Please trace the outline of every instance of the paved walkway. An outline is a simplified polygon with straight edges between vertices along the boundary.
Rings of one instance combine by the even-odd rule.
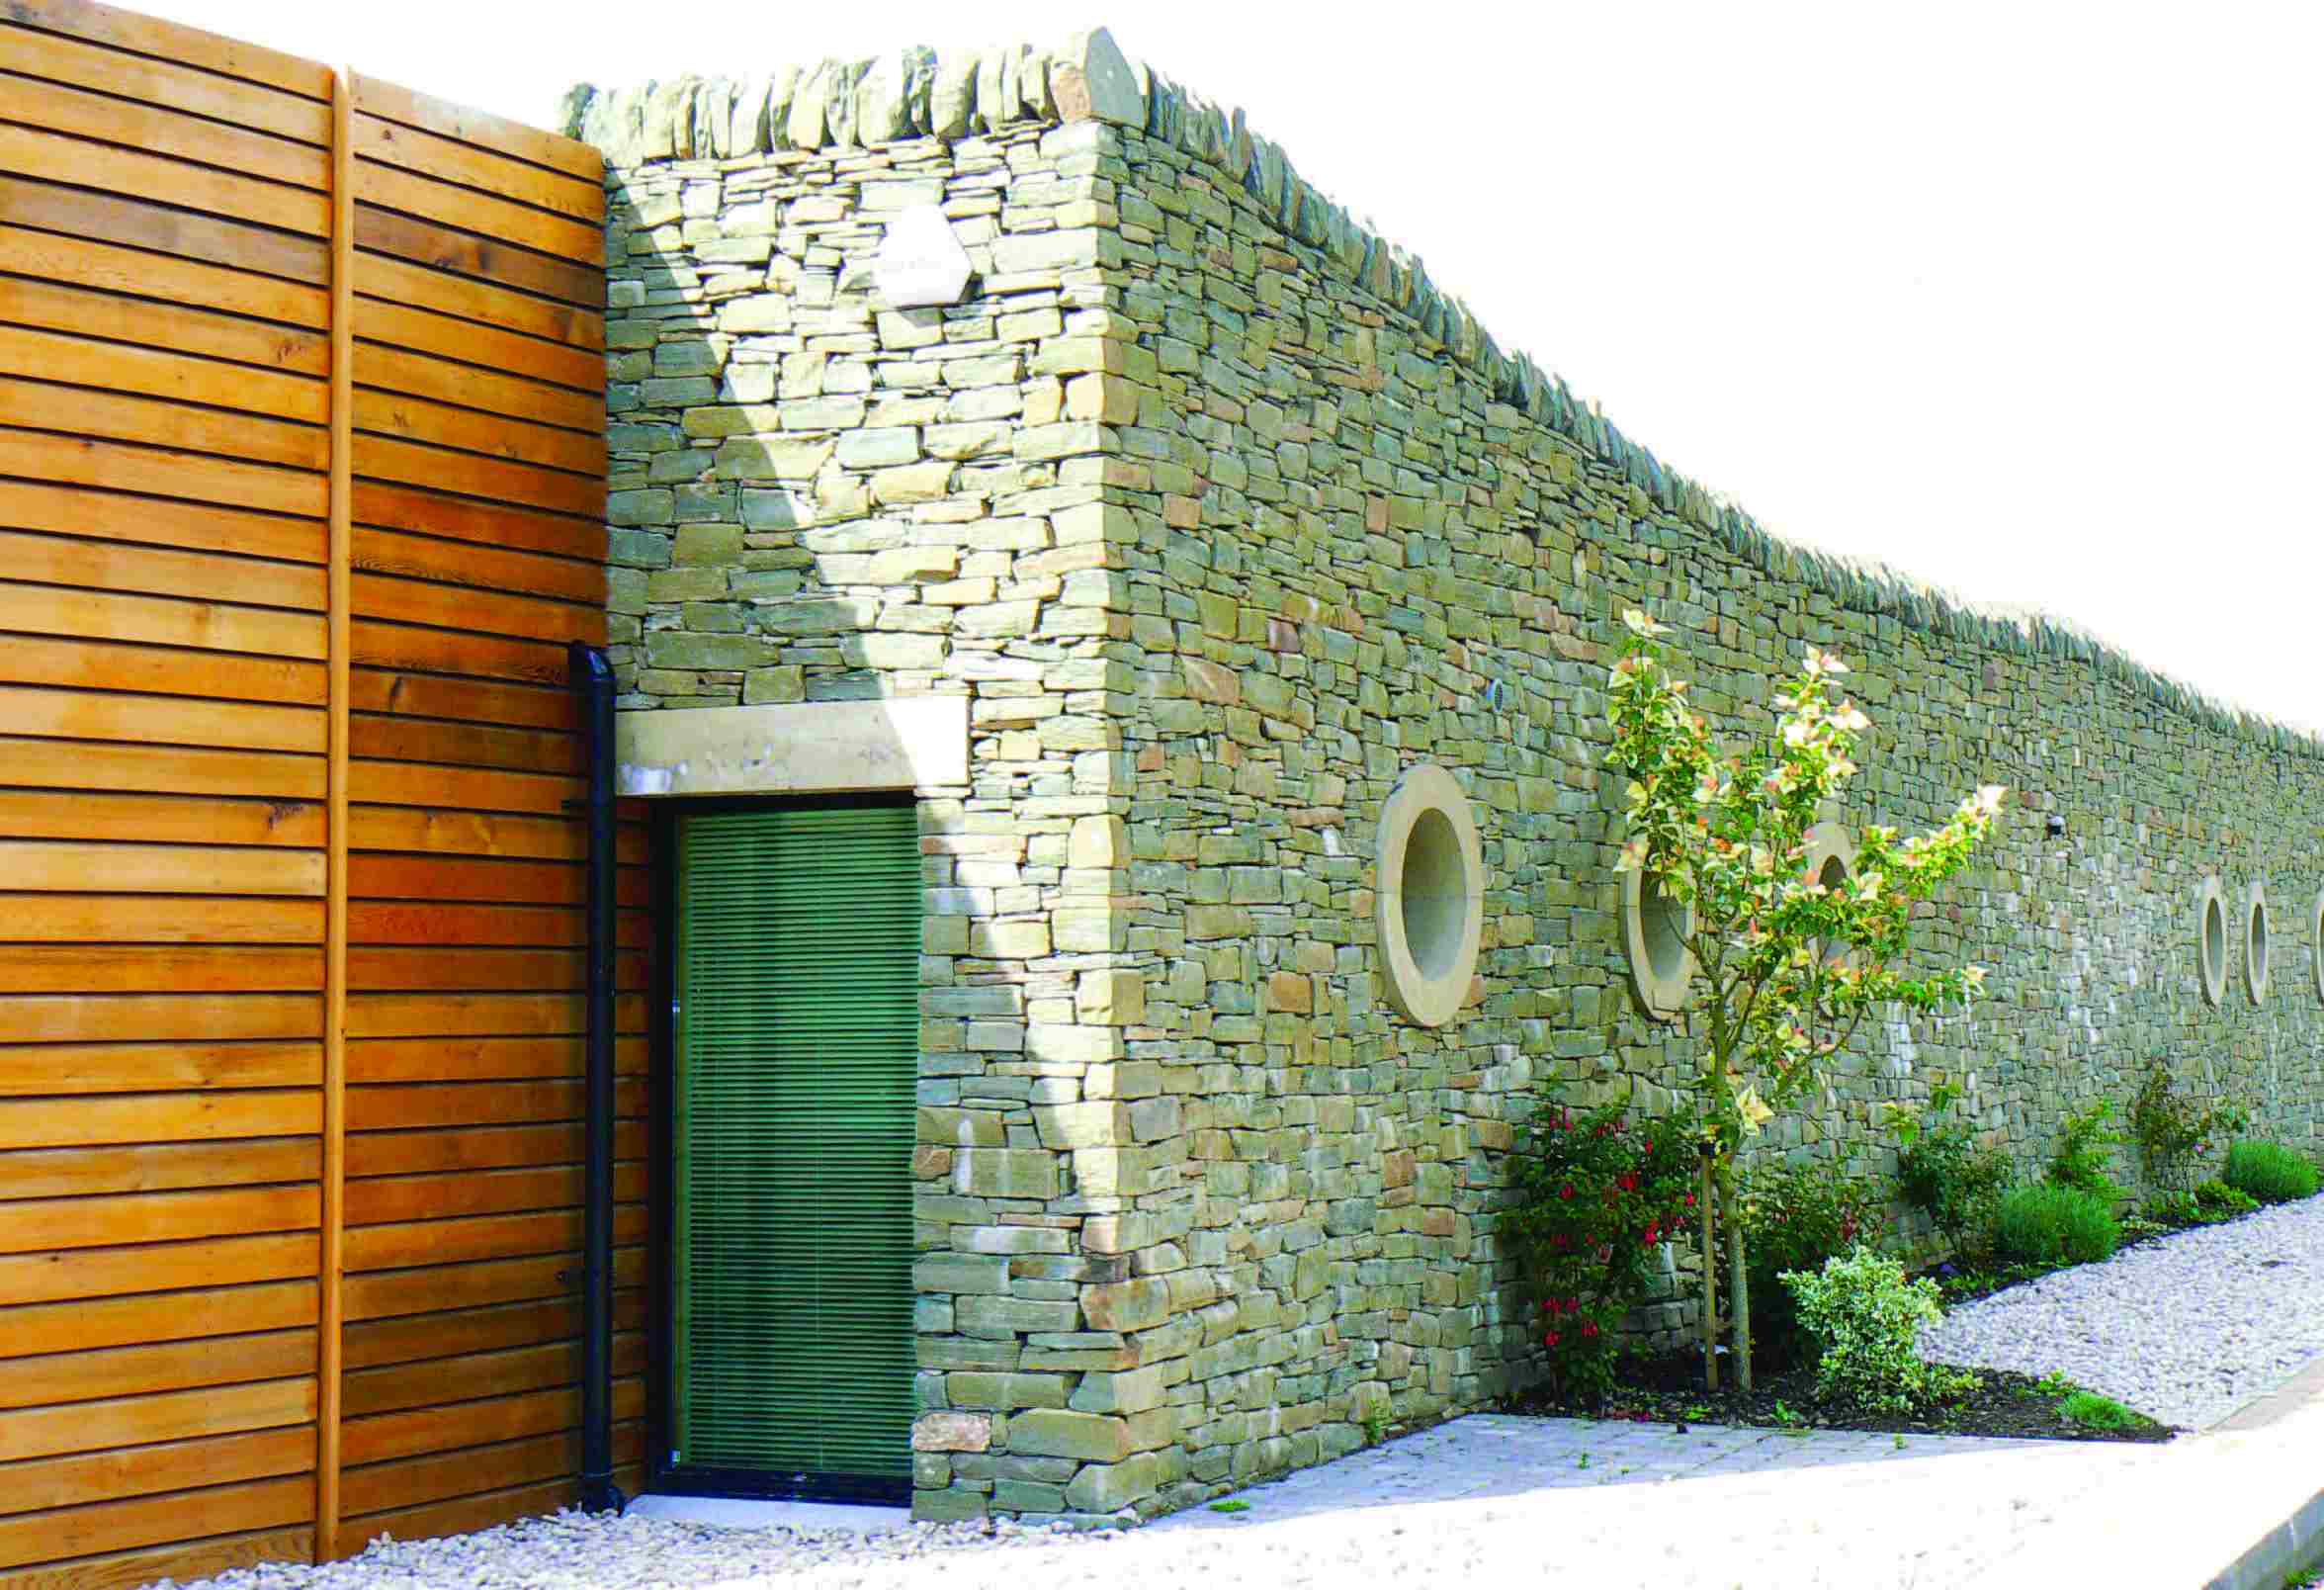
[[[1592,1586],[1770,1586],[1930,1587],[1975,1583],[2038,1534],[2168,1460],[2172,1446],[2016,1441],[1694,1426],[1679,1434],[1672,1426],[1476,1415],[1241,1493],[1250,1510],[1226,1515],[1204,1508],[1162,1519],[1138,1533],[1152,1540],[1232,1534],[1292,1548],[1325,1532],[1349,1545],[1410,1530],[1427,1532],[1453,1553],[1437,1583],[1462,1583],[1472,1574],[1544,1570]]]

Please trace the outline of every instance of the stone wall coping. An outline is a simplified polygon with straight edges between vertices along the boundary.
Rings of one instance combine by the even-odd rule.
[[[560,101],[560,128],[604,152],[609,185],[652,160],[777,158],[922,138],[949,143],[1024,127],[1094,122],[1129,128],[1173,146],[1246,191],[1286,233],[1319,251],[1322,269],[1362,286],[1407,316],[1430,350],[1480,374],[1499,400],[1598,458],[1662,509],[1686,520],[1773,578],[1797,580],[1844,606],[2003,653],[2079,662],[2166,707],[2223,732],[2324,760],[2324,732],[2244,709],[2143,663],[2076,622],[2018,604],[1976,602],[1874,559],[1811,548],[1773,535],[1737,503],[1669,467],[1523,352],[1505,352],[1464,302],[1432,282],[1422,262],[1301,178],[1280,146],[1250,132],[1244,109],[1221,106],[1122,53],[1107,29],[1096,27],[1050,48],[1022,42],[943,51],[915,44],[852,59],[827,58],[741,78],[688,75],[616,89],[577,83]]]

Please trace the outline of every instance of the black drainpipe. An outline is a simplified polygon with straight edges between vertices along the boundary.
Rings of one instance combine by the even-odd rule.
[[[580,708],[588,829],[586,869],[585,1127],[582,1288],[581,1458],[580,1505],[588,1512],[621,1512],[626,1500],[612,1478],[611,1404],[612,1168],[614,1151],[614,958],[616,921],[614,791],[614,675],[603,651],[575,641],[568,646],[569,682]]]

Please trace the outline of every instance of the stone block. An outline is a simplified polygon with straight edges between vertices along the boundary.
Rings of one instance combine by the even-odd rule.
[[[1017,1149],[966,1149],[956,1155],[953,1170],[953,1190],[964,1196],[1017,1197],[1047,1200],[1057,1196],[1061,1190],[1061,1166],[1055,1155],[1043,1150]]]
[[[1146,1020],[1145,976],[1136,970],[1111,969],[1086,971],[1079,974],[1076,988],[1076,1011],[1078,1021],[1098,1025],[1140,1025]]]
[[[1066,1380],[1062,1374],[977,1371],[956,1371],[945,1376],[945,1396],[955,1408],[995,1410],[1005,1412],[1034,1408],[1063,1409],[1067,1404]]]
[[[915,1261],[913,1268],[913,1288],[920,1292],[1006,1296],[1009,1290],[1008,1263],[1006,1257],[946,1253],[923,1255]]]
[[[993,1423],[988,1414],[951,1411],[924,1413],[913,1424],[910,1441],[914,1453],[983,1453],[990,1449]]]
[[[1134,1414],[1162,1405],[1166,1393],[1161,1370],[1155,1367],[1125,1370],[1086,1372],[1072,1394],[1070,1405],[1074,1410],[1103,1414]]]
[[[1169,1285],[1164,1278],[1151,1277],[1080,1287],[1081,1310],[1092,1330],[1137,1331],[1163,1323],[1171,1314]]]
[[[1068,1505],[1080,1512],[1105,1513],[1117,1511],[1153,1495],[1158,1485],[1159,1465],[1153,1453],[1139,1453],[1118,1463],[1090,1463],[1078,1470],[1064,1492]]]
[[[1008,1449],[1012,1454],[1074,1458],[1101,1463],[1120,1463],[1131,1456],[1130,1435],[1126,1421],[1118,1417],[1077,1412],[1068,1409],[1036,1409],[1010,1418],[1008,1428]]]
[[[971,926],[969,953],[980,958],[1002,959],[1034,959],[1051,953],[1050,928],[1047,920],[979,921]],[[873,639],[895,639],[890,636]]]
[[[1034,1121],[1046,1148],[1071,1149],[1115,1146],[1129,1141],[1129,1119],[1126,1107],[1112,1103],[1084,1103],[1033,1107]]]
[[[956,1326],[963,1334],[975,1337],[1002,1338],[1034,1332],[1052,1332],[1072,1330],[1077,1322],[1076,1305],[1069,1301],[1010,1296],[963,1295],[955,1297]]]

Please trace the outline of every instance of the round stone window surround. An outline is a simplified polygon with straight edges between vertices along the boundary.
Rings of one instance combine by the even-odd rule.
[[[1692,930],[1693,907],[1671,901],[1636,868],[1622,873],[1622,911],[1630,981],[1634,997],[1643,1013],[1657,1020],[1674,1020],[1680,1014],[1698,964],[1683,939]]]
[[[1803,877],[1831,888],[1843,887],[1853,871],[1858,848],[1851,830],[1838,821],[1826,820],[1810,828],[1804,836],[1805,849],[1801,870]],[[1837,942],[1823,949],[1827,961],[1845,960],[1851,946],[1844,942]]]
[[[1385,990],[1392,1005],[1409,1019],[1423,1026],[1442,1026],[1467,1003],[1481,941],[1485,879],[1480,842],[1468,796],[1445,768],[1425,763],[1407,770],[1383,807],[1378,830],[1375,916]]]
[[[2255,1007],[2264,1004],[2268,991],[2270,963],[2270,921],[2263,883],[2255,880],[2248,891],[2246,905],[2246,956],[2243,965],[2243,983],[2247,997]]]
[[[2200,989],[2205,1003],[2215,1008],[2221,1004],[2226,982],[2226,944],[2227,932],[2222,885],[2217,874],[2204,876],[2198,885],[2196,908],[2196,946]]]
[[[2312,977],[2319,1002],[2324,1000],[2324,890],[2320,890],[2311,908],[2311,929],[2310,934]]]

